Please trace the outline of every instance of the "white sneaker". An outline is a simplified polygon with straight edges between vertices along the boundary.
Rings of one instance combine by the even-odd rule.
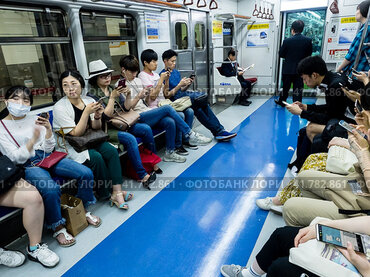
[[[269,210],[279,215],[282,215],[282,205],[274,205],[272,199],[274,198],[270,197],[267,197],[263,199],[257,199],[256,201],[256,205],[261,209],[265,210]]]
[[[189,139],[189,143],[195,145],[205,145],[209,144],[212,140],[212,138],[205,137],[205,136],[199,133],[193,132],[190,135]]]
[[[173,162],[182,163],[186,162],[186,158],[175,153],[176,152],[171,152],[173,153],[166,152],[163,158],[163,161],[168,162]]]
[[[2,248],[0,248],[0,264],[9,267],[17,267],[22,265],[25,261],[25,255],[22,253],[18,251],[6,250]]]
[[[31,252],[27,246],[27,253],[30,260],[33,261],[41,263],[44,267],[51,268],[56,266],[59,262],[59,258],[56,253],[55,253],[49,249],[46,243],[42,243],[41,246],[39,243],[37,246],[38,248]]]

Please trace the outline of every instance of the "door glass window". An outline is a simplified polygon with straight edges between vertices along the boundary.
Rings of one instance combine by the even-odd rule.
[[[176,45],[178,50],[187,49],[188,49],[188,31],[187,24],[183,22],[177,22],[175,25],[175,31]]]
[[[228,57],[227,54],[229,50],[233,45],[233,23],[229,22],[224,22],[223,25],[223,46],[230,46],[230,48],[224,48],[224,55],[223,59],[225,60]]]
[[[195,25],[194,32],[195,44],[195,48],[198,50],[203,50],[205,47],[205,28],[204,24],[198,23]]]
[[[102,59],[108,67],[114,70],[112,78],[112,83],[116,82],[121,72],[119,61],[122,56],[125,55],[131,54],[137,57],[136,34],[135,36],[136,22],[132,16],[127,14],[114,16],[105,14],[97,14],[85,11],[81,13],[81,18],[85,49],[86,57],[88,63],[94,60]]]
[[[10,6],[5,8],[0,9],[0,86],[1,90],[0,97],[4,97],[6,90],[12,86],[21,85],[30,88],[34,96],[34,101],[33,106],[50,104],[58,100],[62,97],[62,91],[59,85],[59,75],[67,69],[75,67],[74,56],[71,43],[65,23],[65,16],[63,12],[59,10],[48,10],[47,12],[41,9],[33,11],[27,10],[21,10],[17,7]]]
[[[312,39],[313,51],[312,55],[320,55],[322,51],[323,41],[325,28],[326,9],[319,9],[317,10],[310,10],[299,12],[291,12],[287,13],[286,20],[286,26],[284,34],[284,39],[291,37],[291,27],[292,23],[296,20],[301,20],[304,22],[305,26],[302,34]]]

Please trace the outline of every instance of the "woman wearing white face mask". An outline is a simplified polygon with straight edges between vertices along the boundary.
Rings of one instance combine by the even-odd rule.
[[[45,219],[47,227],[54,231],[54,236],[57,240],[60,246],[66,247],[75,244],[75,239],[65,230],[65,219],[61,217],[60,200],[61,193],[59,185],[53,180],[51,176],[58,176],[70,179],[76,179],[78,188],[77,196],[82,200],[85,207],[95,203],[96,201],[92,190],[94,182],[92,171],[87,167],[80,164],[69,159],[63,159],[48,169],[40,168],[37,164],[52,153],[56,143],[54,138],[49,120],[40,116],[36,116],[28,115],[33,101],[31,91],[25,87],[18,86],[10,88],[6,93],[5,100],[9,114],[0,122],[0,152],[7,156],[15,163],[24,166],[25,170],[25,179],[38,189],[43,199],[45,207]],[[94,216],[90,213],[86,213],[86,219],[91,226],[98,227],[101,223],[100,218]],[[31,247],[28,252],[31,253],[33,249]]]

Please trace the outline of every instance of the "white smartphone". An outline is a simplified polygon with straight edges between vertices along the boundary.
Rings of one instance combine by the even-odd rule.
[[[339,125],[348,131],[352,133],[355,129],[360,135],[366,139],[367,139],[367,135],[353,127],[349,124],[343,120],[342,119],[339,123]]]
[[[283,101],[282,102],[283,104],[287,106],[288,106],[292,105],[288,103],[289,102]]]

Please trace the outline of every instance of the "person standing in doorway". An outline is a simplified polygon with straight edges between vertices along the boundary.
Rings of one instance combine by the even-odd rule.
[[[286,101],[288,97],[290,88],[293,82],[293,102],[299,101],[300,102],[302,101],[303,85],[303,81],[297,71],[297,66],[300,61],[305,58],[312,54],[312,39],[304,36],[301,34],[304,28],[304,22],[300,20],[297,20],[292,23],[291,30],[291,37],[284,40],[279,52],[280,58],[284,58],[282,73],[283,90],[278,100],[275,100],[275,103],[283,107],[285,107],[282,101]]]

